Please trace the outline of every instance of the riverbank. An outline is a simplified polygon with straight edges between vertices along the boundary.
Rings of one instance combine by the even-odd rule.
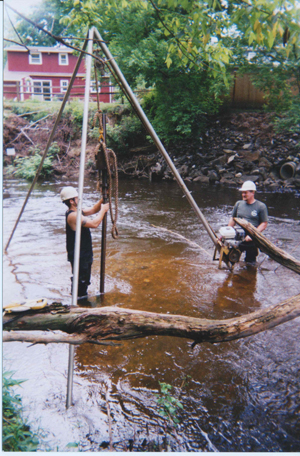
[[[203,184],[230,187],[240,186],[245,180],[251,180],[255,182],[259,190],[278,192],[298,192],[300,188],[300,133],[275,133],[271,113],[257,112],[236,112],[232,111],[210,119],[204,135],[191,142],[169,144],[166,148],[180,174],[185,181]],[[34,123],[30,116],[16,115],[11,112],[6,116],[4,124],[4,149],[14,148],[17,157],[30,156],[36,148],[43,152],[55,119],[55,114],[51,113]],[[121,147],[117,150],[119,178],[136,179],[148,179],[154,181],[173,181],[174,177],[156,147],[145,140],[139,141],[137,146],[129,148],[124,152]],[[53,158],[53,175],[70,177],[78,173],[81,144],[81,132],[80,123],[70,116],[64,116],[57,129],[54,140],[58,145],[59,151]],[[95,160],[95,150],[99,135],[91,129],[88,133],[86,156],[86,174],[96,175]],[[8,166],[15,163],[15,159],[10,156],[4,155],[4,175]],[[116,116],[109,113],[108,123],[112,128],[117,124]],[[107,144],[112,148],[108,134]]]
[[[236,113],[231,113],[211,119],[209,127],[203,137],[191,144],[173,144],[168,151],[183,179],[189,182],[198,182],[202,184],[219,185],[226,187],[235,187],[240,185],[246,180],[253,180],[259,189],[275,192],[283,192],[300,191],[300,150],[299,145],[300,135],[296,133],[276,133],[272,124],[272,115],[260,112],[244,112]],[[174,180],[172,173],[158,153],[150,156],[136,156],[121,165],[121,174],[125,177],[147,177],[153,180]]]

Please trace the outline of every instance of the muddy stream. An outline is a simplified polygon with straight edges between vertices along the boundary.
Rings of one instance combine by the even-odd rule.
[[[68,346],[64,344],[36,345],[15,342],[3,344],[3,368],[16,372],[14,378],[27,380],[16,390],[22,397],[25,416],[44,437],[40,450],[65,451],[108,451],[110,438],[107,408],[109,406],[112,419],[111,437],[116,451],[238,451],[300,451],[300,403],[299,399],[300,361],[300,328],[299,318],[263,333],[241,340],[212,345],[207,343],[191,348],[191,341],[169,337],[154,337],[124,342],[118,347],[100,347],[86,344],[75,349],[74,405],[66,411]],[[240,261],[232,274],[225,269],[219,270],[218,263],[212,261],[214,245],[175,183],[150,183],[146,181],[121,181],[119,195],[119,240],[113,240],[108,226],[105,300],[98,298],[99,281],[101,230],[93,230],[94,259],[89,299],[92,306],[113,305],[134,309],[215,319],[224,319],[254,311],[280,302],[300,292],[299,277],[260,252],[257,269]],[[50,302],[57,301],[70,305],[70,269],[65,250],[65,206],[60,202],[59,191],[64,184],[77,186],[75,182],[42,182],[36,186],[13,238],[7,254],[3,256],[3,302],[44,297]],[[266,234],[270,241],[300,259],[300,223],[299,198],[295,194],[257,194],[269,207],[269,225]],[[239,196],[237,190],[195,185],[189,186],[198,205],[215,230],[227,224],[233,204]],[[3,184],[10,195],[3,200],[3,245],[8,240],[30,184],[10,179]],[[175,427],[160,413],[158,403],[159,381],[172,385],[171,394],[179,399],[184,407],[175,413],[180,423]],[[84,207],[94,204],[97,199],[94,180],[85,179]],[[199,248],[179,237],[175,233],[199,244]]]

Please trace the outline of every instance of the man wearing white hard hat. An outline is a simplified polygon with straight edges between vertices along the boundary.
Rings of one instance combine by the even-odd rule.
[[[109,203],[104,204],[102,199],[91,208],[82,210],[82,217],[81,222],[82,226],[81,231],[80,254],[79,269],[78,297],[86,296],[89,283],[90,285],[91,268],[93,260],[93,255],[92,242],[90,228],[97,228],[103,219],[105,214],[109,209]],[[75,246],[76,223],[77,215],[78,193],[76,189],[70,186],[62,188],[60,195],[62,201],[67,205],[68,209],[66,213],[66,244],[68,257],[68,260],[71,264],[73,273]],[[97,213],[97,216],[93,219],[86,217]]]
[[[262,202],[255,199],[256,184],[251,181],[245,181],[239,191],[241,191],[242,199],[235,204],[232,212],[232,216],[229,221],[228,226],[235,226],[234,217],[242,218],[249,222],[260,232],[264,231],[266,229],[268,221],[268,213],[267,206]],[[254,243],[249,235],[247,235],[244,240],[239,246],[239,248],[242,252],[246,251],[245,262],[254,263],[258,254],[258,250]]]

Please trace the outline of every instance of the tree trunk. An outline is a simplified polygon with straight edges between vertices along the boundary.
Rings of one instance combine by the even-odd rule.
[[[13,317],[9,314],[3,317],[4,330],[22,330],[22,332],[9,332],[3,331],[3,341],[24,341],[38,343],[48,343],[55,342],[79,344],[87,342],[100,344],[107,341],[132,339],[146,337],[152,335],[180,337],[190,339],[197,343],[208,342],[213,343],[224,342],[249,336],[271,328],[300,316],[300,294],[279,304],[245,315],[225,320],[214,320],[202,319],[177,315],[162,314],[112,307],[94,308],[90,309],[77,307],[65,307],[57,302],[39,311],[30,311]],[[69,334],[58,335],[48,332],[44,335],[28,334],[27,339],[25,331],[59,330]]]
[[[261,251],[265,253],[271,258],[282,265],[292,270],[298,274],[300,274],[300,262],[292,256],[283,250],[277,247],[270,241],[261,233],[250,223],[243,219],[239,218],[234,218],[234,221],[243,228],[246,232],[253,240],[257,246]]]

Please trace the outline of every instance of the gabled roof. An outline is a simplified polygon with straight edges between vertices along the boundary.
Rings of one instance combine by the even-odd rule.
[[[27,47],[20,45],[12,45],[12,46],[4,48],[4,51],[15,52],[28,52],[28,48],[31,52],[52,53],[62,53],[60,52],[67,53],[73,53],[73,49],[69,48],[66,46],[53,47],[39,46],[27,46]]]

